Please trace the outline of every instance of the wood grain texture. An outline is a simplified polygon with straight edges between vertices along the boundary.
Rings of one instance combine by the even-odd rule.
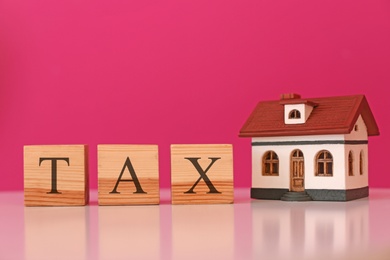
[[[87,204],[89,195],[88,180],[88,147],[85,145],[33,145],[24,147],[24,198],[25,206],[81,206]],[[63,160],[57,160],[56,175],[57,178],[56,185],[58,193],[49,193],[52,189],[52,171],[53,165],[51,160],[42,160],[42,158],[68,158],[69,163]]]
[[[212,145],[206,144],[204,145],[171,145],[171,172],[172,194],[172,204],[210,204],[233,203],[233,156],[232,145],[220,144]],[[209,180],[212,186],[207,184],[205,179],[199,172],[200,168]],[[214,187],[217,192],[212,192],[212,187]],[[214,160],[214,164],[212,158],[219,158]],[[199,158],[197,159],[189,159],[191,158]],[[198,169],[195,167],[197,163]]]
[[[159,192],[159,176],[158,149],[158,145],[98,145],[98,201],[99,205],[135,205],[158,204],[160,199]],[[144,193],[137,193],[137,189],[136,184],[130,173],[130,169],[125,166],[127,160],[129,160],[140,185]],[[118,184],[116,189],[117,193],[111,193],[115,188],[119,178],[121,180]],[[119,176],[123,170],[123,176]]]

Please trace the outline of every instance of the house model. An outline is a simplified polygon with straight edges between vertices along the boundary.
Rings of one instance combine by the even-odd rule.
[[[297,94],[282,94],[280,100],[259,102],[240,131],[239,137],[252,137],[252,182],[251,197],[258,199],[309,200],[346,201],[361,198],[368,196],[368,136],[379,135],[379,130],[365,96],[361,95],[303,99]]]

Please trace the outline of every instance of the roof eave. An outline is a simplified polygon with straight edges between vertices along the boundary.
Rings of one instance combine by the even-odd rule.
[[[328,135],[345,134],[349,134],[350,132],[349,128],[333,128],[329,129],[317,129],[301,131],[297,130],[279,131],[275,131],[253,132],[240,132],[239,137],[268,137],[289,136],[295,136],[316,135]]]
[[[371,136],[377,136],[380,134],[378,125],[377,124],[374,116],[368,103],[367,99],[363,96],[362,102],[360,108],[359,107],[359,112],[362,116],[364,122],[365,122],[367,129],[368,135]]]

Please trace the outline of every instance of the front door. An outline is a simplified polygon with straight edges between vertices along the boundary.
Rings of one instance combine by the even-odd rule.
[[[298,150],[294,150],[291,154],[290,167],[291,167],[290,174],[290,191],[299,192],[304,191],[304,159],[303,154],[301,150],[297,149]]]

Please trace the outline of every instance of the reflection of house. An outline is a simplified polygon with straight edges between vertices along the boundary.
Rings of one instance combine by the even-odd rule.
[[[363,95],[324,98],[302,99],[296,94],[283,94],[280,100],[274,101],[260,102],[247,120],[240,132],[240,137],[252,137],[252,184],[251,197],[261,199],[279,199],[287,192],[300,192],[304,191],[314,200],[350,200],[368,196],[368,136],[379,135],[378,127],[366,99]]]
[[[271,203],[251,203],[253,250],[255,255],[265,259],[346,259],[346,257],[341,257],[344,253],[350,254],[366,250],[370,240],[370,223],[369,200],[349,203],[305,203],[301,204]],[[348,259],[354,259],[353,257],[349,257]]]

